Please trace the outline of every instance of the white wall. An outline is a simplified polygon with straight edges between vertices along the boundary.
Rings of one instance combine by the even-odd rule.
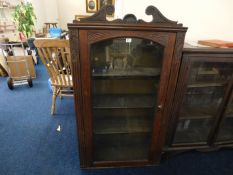
[[[139,18],[146,19],[150,19],[145,14],[145,8],[149,5],[153,5],[157,7],[167,18],[183,23],[184,26],[188,27],[188,31],[186,35],[186,41],[195,41],[201,39],[208,39],[213,38],[233,41],[233,0],[175,0],[145,0],[141,1],[131,0],[117,0],[119,5],[121,6],[116,8],[120,11],[116,14],[120,16],[124,14],[131,13],[135,14]]]
[[[45,12],[45,18],[46,22],[55,22],[59,23],[58,5],[57,0],[43,0]]]
[[[27,0],[31,2],[32,2],[35,12],[37,19],[36,26],[36,30],[42,32],[42,28],[43,28],[45,22],[57,22],[58,24],[58,26],[60,22],[58,16],[59,18],[58,11],[58,7],[57,0]]]
[[[37,18],[36,25],[35,27],[37,31],[40,30],[42,31],[42,28],[44,24],[46,16],[45,18],[45,14],[43,1],[39,0],[30,0],[30,1],[33,5],[35,13]]]
[[[145,0],[141,1],[135,0],[116,0],[116,17],[122,17],[128,13],[133,13],[139,18],[149,21],[152,18],[145,15],[145,8],[150,5],[156,6],[167,18],[183,23],[184,26],[188,27],[188,31],[186,35],[186,41],[195,41],[201,39],[206,39],[213,38],[227,40],[233,40],[233,0]],[[34,1],[35,9],[37,9],[38,25],[40,26],[42,22],[47,22],[53,20],[57,20],[62,28],[67,28],[67,24],[73,21],[75,15],[91,15],[90,13],[86,13],[86,0],[30,0]],[[47,4],[40,7],[36,7],[39,4],[43,4]]]
[[[75,15],[91,15],[90,13],[86,13],[86,0],[57,0],[58,6],[58,10],[60,22],[62,28],[67,29],[67,23],[72,23],[75,17]]]

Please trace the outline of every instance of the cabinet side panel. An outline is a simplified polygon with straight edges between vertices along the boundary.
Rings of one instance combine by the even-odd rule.
[[[75,104],[76,120],[78,142],[79,146],[79,150],[80,166],[82,167],[86,167],[86,154],[85,145],[84,124],[83,113],[82,108],[83,110],[82,97],[82,92],[81,90],[82,84],[80,80],[81,76],[80,63],[80,58],[79,53],[80,55],[79,44],[79,30],[75,29],[71,29],[73,30],[70,30],[70,45],[71,53],[72,67],[72,71],[74,90],[74,100]]]
[[[174,104],[173,101],[175,93],[177,81],[178,78],[181,61],[183,45],[184,45],[185,32],[178,32],[176,36],[176,42],[174,48],[173,56],[171,64],[171,69],[168,86],[167,91],[166,98],[165,102],[166,106],[164,109],[163,117],[161,122],[162,122],[161,130],[159,135],[159,139],[162,145],[160,148],[163,146],[166,139],[166,131],[170,122],[170,117],[173,112],[173,110],[172,109]],[[160,152],[161,154],[162,150],[161,150],[157,152]]]
[[[91,167],[93,163],[93,145],[92,141],[93,137],[92,117],[92,113],[91,106],[92,108],[91,95],[91,73],[90,64],[91,66],[90,59],[90,50],[88,41],[87,36],[88,38],[88,31],[86,30],[81,30],[79,31],[80,37],[80,46],[79,44],[80,51],[80,63],[81,77],[80,81],[82,85],[81,89],[82,93],[82,101],[83,119],[85,142],[85,158],[86,162],[85,162],[87,167]]]

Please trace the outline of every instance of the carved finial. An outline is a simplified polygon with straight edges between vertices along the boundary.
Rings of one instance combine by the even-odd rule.
[[[124,16],[123,21],[127,23],[137,23],[137,19],[135,15],[131,14],[128,14]]]
[[[153,17],[153,21],[152,19],[151,23],[164,23],[177,24],[177,23],[176,21],[172,21],[166,18],[156,7],[152,6],[148,6],[146,9],[145,13],[148,15],[152,15]]]

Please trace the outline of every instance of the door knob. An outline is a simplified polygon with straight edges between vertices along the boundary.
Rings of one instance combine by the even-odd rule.
[[[161,105],[159,105],[157,106],[158,110],[161,110],[163,106]]]

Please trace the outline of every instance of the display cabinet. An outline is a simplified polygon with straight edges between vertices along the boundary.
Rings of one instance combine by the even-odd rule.
[[[177,84],[176,93],[173,103],[173,113],[169,119],[169,126],[167,134],[167,140],[165,148],[164,146],[164,151],[195,149],[202,150],[209,150],[233,145],[233,131],[232,108],[233,110],[232,102],[233,94],[232,96],[233,76],[233,49],[201,48],[185,48],[183,52],[182,63]]]
[[[146,9],[146,14],[153,16],[152,22],[146,22],[142,20],[137,20],[133,14],[126,15],[123,20],[119,19],[112,21],[106,21],[106,15],[113,13],[114,9],[112,5],[107,5],[91,17],[85,18],[68,25],[70,36],[71,49],[75,98],[75,106],[78,130],[80,162],[82,168],[94,167],[152,165],[159,163],[164,140],[164,131],[174,95],[176,81],[178,76],[180,62],[186,28],[176,22],[169,20],[162,15],[157,8],[150,6]]]

